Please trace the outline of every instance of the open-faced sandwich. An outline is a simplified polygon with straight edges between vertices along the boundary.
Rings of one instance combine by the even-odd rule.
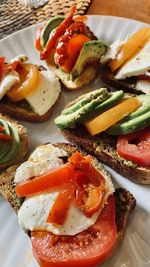
[[[15,118],[34,122],[38,122],[48,120],[51,115],[53,108],[59,97],[60,91],[60,84],[58,78],[54,75],[52,71],[46,69],[41,66],[38,66],[27,62],[28,58],[24,55],[20,55],[12,59],[10,63],[5,63],[5,57],[0,57],[0,112],[8,114]]]
[[[23,126],[19,124],[14,120],[8,117],[1,114],[0,115],[0,170],[1,170],[19,162],[21,162],[26,154],[27,153],[28,141],[26,130]]]
[[[101,63],[100,74],[103,81],[107,84],[114,86],[114,88],[117,88],[136,93],[141,94],[139,93],[143,92],[150,95],[150,27],[144,28],[139,30],[127,39],[123,41],[118,40],[111,44],[108,50],[105,55],[101,59]]]
[[[40,55],[41,59],[47,61],[48,66],[52,67],[56,74],[68,90],[74,90],[79,88],[93,80],[97,77],[98,71],[99,61],[102,55],[106,52],[108,47],[102,41],[98,40],[85,23],[85,16],[73,17],[76,11],[76,7],[74,4],[71,8],[66,18],[59,16],[50,19],[44,26],[40,27],[37,33],[35,44],[35,47],[40,51]]]
[[[54,144],[39,145],[26,162],[22,163],[19,167],[15,166],[9,168],[1,174],[1,179],[0,190],[1,192],[18,214],[19,223],[29,236],[31,240],[34,255],[41,267],[64,267],[68,266],[77,267],[91,267],[106,261],[112,254],[118,243],[123,237],[124,231],[131,211],[135,208],[136,202],[133,196],[126,189],[119,188],[115,190],[109,174],[94,157],[87,154],[73,145],[64,143]]]
[[[55,120],[57,127],[62,130],[62,132],[67,139],[84,149],[89,153],[97,157],[102,162],[110,166],[123,175],[137,183],[150,184],[150,95],[143,94],[139,95],[127,94],[123,93],[123,91],[109,92],[107,88],[102,88],[81,96],[77,99],[69,104]]]

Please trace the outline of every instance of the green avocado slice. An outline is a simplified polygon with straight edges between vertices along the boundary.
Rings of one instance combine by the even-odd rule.
[[[109,98],[110,94],[107,89],[108,88],[101,88],[99,89],[98,89],[83,95],[77,98],[76,100],[72,101],[72,102],[69,107],[63,110],[62,113],[64,115],[70,114],[78,110],[78,109],[83,107],[83,105],[85,105],[90,102],[97,98],[99,96],[100,96],[105,90],[107,94],[108,92],[108,96]]]
[[[6,162],[14,158],[19,150],[20,146],[20,138],[18,130],[12,123],[8,122],[9,129],[10,131],[10,135],[12,136],[12,140],[10,149],[6,156],[5,156],[1,162],[2,163]]]
[[[52,31],[53,30],[57,27],[58,27],[60,23],[64,20],[65,17],[63,16],[57,16],[55,17],[50,19],[46,24],[41,33],[40,41],[41,45],[44,48],[45,47],[47,42],[49,38],[49,36]]]
[[[101,88],[103,89],[99,89],[101,93],[101,94],[89,102],[82,106],[79,106],[79,109],[75,108],[75,112],[73,109],[71,114],[69,111],[69,114],[62,114],[58,117],[55,120],[55,124],[56,124],[58,128],[62,129],[75,126],[77,123],[81,123],[89,118],[93,112],[94,108],[102,102],[106,100],[110,95],[107,89],[105,88]]]
[[[72,80],[75,80],[83,71],[85,66],[90,63],[96,61],[94,60],[99,60],[103,54],[107,51],[108,47],[108,45],[107,45],[100,40],[95,40],[87,42],[83,45],[83,46],[81,50],[77,60],[73,68],[71,73],[72,75]]]
[[[5,161],[5,157],[9,151],[11,147],[12,141],[10,140],[8,141],[1,141],[0,144],[1,144],[0,149],[0,163],[6,162]],[[10,132],[9,127],[7,123],[7,122],[2,119],[0,119],[0,124],[4,127],[5,131],[4,129],[5,134],[10,135]]]
[[[124,118],[121,122],[116,124],[108,129],[107,133],[114,135],[118,135],[131,133],[146,127],[150,126],[150,95],[138,95],[140,96],[135,96],[142,102],[142,106],[139,107],[136,111]]]

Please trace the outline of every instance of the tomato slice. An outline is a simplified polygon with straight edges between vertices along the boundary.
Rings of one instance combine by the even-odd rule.
[[[87,230],[80,233],[74,236],[56,236],[49,232],[45,231],[35,231],[31,232],[31,237],[33,252],[40,266],[45,267],[68,267],[66,266],[75,267],[89,267],[94,266],[99,263],[100,265],[110,255],[116,243],[117,236],[117,232],[115,220],[115,201],[114,196],[109,196],[108,203],[101,212],[100,216],[95,224]]]
[[[48,41],[46,45],[46,48],[40,53],[40,57],[42,60],[47,59],[55,47],[59,38],[63,35],[66,30],[70,25],[72,21],[74,15],[76,11],[76,5],[73,5],[70,9],[69,13],[68,15],[55,31],[54,33]]]
[[[35,65],[26,63],[24,64],[23,64],[21,68],[19,68],[20,81],[13,86],[12,87],[7,93],[7,95],[10,99],[12,101],[19,101],[27,97],[29,94],[35,90],[36,90],[36,86],[38,85],[40,76],[39,74],[38,67]]]
[[[119,136],[117,142],[117,151],[119,155],[128,160],[130,160],[138,164],[139,165],[147,167],[150,167],[150,128],[145,128],[147,129],[144,129],[135,133],[122,136]]]
[[[53,223],[61,225],[63,225],[66,219],[68,213],[69,207],[75,192],[75,187],[73,184],[69,183],[64,186],[63,187],[59,193],[57,198],[51,210],[50,214],[49,214],[47,219],[47,223]]]

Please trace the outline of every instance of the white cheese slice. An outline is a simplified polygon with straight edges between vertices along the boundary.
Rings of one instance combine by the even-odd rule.
[[[67,154],[64,150],[54,146],[52,144],[48,144],[46,145],[42,145],[38,146],[27,161],[23,163],[17,168],[14,181],[15,183],[19,183],[24,181],[32,177],[38,176],[43,174],[49,171],[58,167],[63,164],[63,160],[58,157],[62,157],[67,156]]]
[[[121,46],[125,41],[117,40],[111,44],[107,52],[101,57],[100,62],[101,63],[103,64],[108,62],[109,61],[113,59],[115,59],[116,56]]]
[[[16,172],[14,181],[16,184],[24,181],[32,177],[43,175],[43,174],[48,172],[49,171],[59,167],[59,166],[63,164],[63,162],[62,160],[58,158],[56,158],[52,159],[42,160],[38,162],[33,162],[27,161],[23,163],[18,167]]]
[[[32,161],[37,162],[38,161],[51,159],[56,158],[67,156],[66,150],[65,152],[64,150],[54,146],[53,145],[49,143],[50,144],[44,145],[39,145],[34,151],[29,158],[29,161]]]
[[[20,81],[19,75],[18,72],[17,72],[13,70],[9,72],[2,78],[2,80],[0,82],[0,99],[4,98],[3,97],[10,89],[15,83]]]
[[[136,89],[141,91],[145,93],[146,94],[150,94],[150,80],[142,80],[138,79],[136,85]]]
[[[135,55],[131,60],[124,64],[121,68],[117,73],[115,77],[117,79],[124,79],[128,77],[136,76],[144,74],[146,71],[150,70],[150,41],[148,42],[147,42],[145,46],[140,50],[140,52]]]
[[[45,70],[40,72],[41,74],[40,81],[36,89],[31,94],[26,97],[26,99],[29,103],[35,112],[41,116],[45,114],[55,103],[57,100],[59,96],[61,87],[58,79],[52,71],[45,71]]]
[[[97,219],[100,212],[101,211],[97,212],[90,218],[84,215],[76,205],[76,204],[72,202],[69,209],[67,219],[66,219],[64,224],[60,226],[56,226],[56,225],[50,223],[46,223],[47,218],[52,207],[58,195],[58,192],[53,192],[51,193],[39,195],[34,196],[25,200],[18,213],[18,216],[19,222],[24,229],[35,230],[45,230],[49,231],[54,234],[59,235],[74,235],[87,229],[95,223]]]

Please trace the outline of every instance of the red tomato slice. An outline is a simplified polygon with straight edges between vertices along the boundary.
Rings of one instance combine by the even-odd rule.
[[[139,165],[147,167],[150,167],[150,128],[147,128],[132,134],[121,136],[118,137],[117,144],[117,151],[119,155],[128,160],[130,160],[138,164]]]
[[[47,59],[51,53],[53,49],[56,45],[59,38],[63,35],[66,30],[70,25],[72,21],[74,15],[76,11],[76,5],[73,5],[70,9],[68,16],[64,19],[65,20],[61,23],[52,36],[48,41],[46,45],[46,47],[43,52],[40,53],[40,56],[42,60]]]
[[[49,223],[53,223],[61,225],[63,225],[66,219],[68,213],[69,207],[75,191],[75,187],[74,185],[69,183],[64,186],[59,193],[57,198],[54,204],[48,217],[46,222]]]
[[[31,237],[33,252],[37,260],[41,267],[90,267],[94,266],[99,263],[99,264],[105,261],[105,259],[109,257],[116,243],[117,233],[116,225],[115,220],[115,200],[113,196],[110,196],[107,204],[102,211],[96,223],[91,227],[87,230],[80,233],[74,236],[56,236],[46,231],[34,231],[31,233]]]

